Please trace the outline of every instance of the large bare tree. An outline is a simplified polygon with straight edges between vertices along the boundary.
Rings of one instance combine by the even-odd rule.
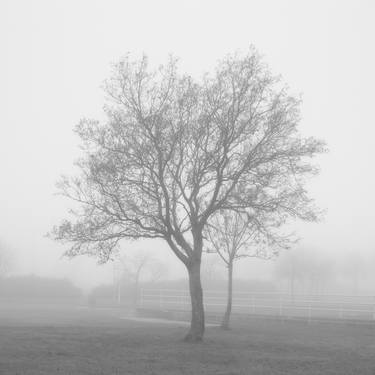
[[[186,341],[198,341],[203,338],[205,325],[200,269],[204,241],[203,232],[209,218],[218,210],[267,211],[279,217],[297,216],[307,220],[315,220],[315,214],[303,188],[303,178],[316,171],[308,159],[324,150],[324,143],[312,138],[302,139],[297,131],[300,101],[289,94],[278,78],[271,75],[255,50],[251,48],[245,56],[231,55],[220,61],[214,74],[208,74],[198,81],[189,76],[178,74],[175,59],[156,70],[149,70],[147,57],[135,62],[126,57],[113,67],[113,74],[104,86],[109,100],[105,108],[107,119],[104,123],[84,118],[75,129],[81,138],[85,156],[76,162],[81,174],[71,178],[63,178],[59,186],[62,194],[78,203],[72,219],[63,221],[53,232],[54,239],[70,243],[67,255],[90,254],[106,261],[121,239],[151,238],[164,240],[188,271],[192,310],[191,326]]]
[[[265,259],[270,259],[278,254],[279,250],[288,247],[293,241],[293,234],[285,235],[278,233],[279,222],[267,217],[263,212],[259,212],[255,215],[250,216],[248,213],[243,213],[239,211],[219,210],[210,219],[208,224],[205,229],[205,235],[209,242],[206,246],[206,252],[216,252],[224,263],[227,269],[227,298],[226,309],[220,326],[224,329],[229,329],[230,318],[232,309],[233,291],[233,275],[234,265],[237,260],[249,257]]]

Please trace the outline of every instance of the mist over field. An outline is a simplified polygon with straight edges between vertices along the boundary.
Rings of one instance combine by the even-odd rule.
[[[375,172],[374,165],[375,4],[369,0],[296,1],[225,0],[91,1],[5,0],[0,3],[0,265],[0,374],[249,374],[374,374],[375,270]],[[195,344],[205,339],[204,346],[186,346],[178,340],[191,324],[184,340]]]
[[[257,47],[274,72],[280,73],[295,93],[303,93],[301,129],[305,135],[326,139],[330,152],[319,158],[321,174],[310,181],[308,187],[317,204],[327,210],[323,222],[316,224],[292,224],[304,244],[295,246],[295,251],[304,246],[330,263],[345,264],[356,258],[354,267],[374,265],[374,209],[373,136],[371,96],[374,78],[373,32],[371,18],[374,6],[368,1],[316,3],[289,2],[284,6],[276,2],[253,2],[251,7],[240,1],[235,7],[226,2],[199,4],[195,2],[163,2],[159,5],[141,1],[136,4],[112,2],[107,5],[100,1],[72,3],[6,1],[2,3],[1,22],[4,58],[1,62],[2,97],[1,122],[1,183],[0,238],[11,254],[12,262],[11,273],[66,277],[84,289],[112,280],[112,266],[96,266],[95,261],[80,258],[69,261],[60,258],[65,248],[44,237],[70,206],[68,201],[56,195],[55,184],[61,174],[71,174],[73,161],[80,155],[77,138],[72,131],[81,117],[102,117],[103,93],[100,87],[109,74],[110,63],[129,52],[137,56],[146,51],[153,66],[164,62],[170,52],[180,58],[180,69],[198,77],[205,71],[212,69],[218,59],[229,52],[246,49],[251,42]],[[275,262],[259,262],[255,267],[250,260],[239,266],[238,277],[273,279]],[[123,243],[123,250],[153,247],[153,254],[175,270],[169,277],[179,277],[178,262],[161,243],[145,244]],[[367,269],[359,282],[364,290],[375,290]],[[142,15],[144,27],[137,27],[137,19]],[[212,23],[208,31],[204,24],[208,17]],[[231,19],[231,27],[220,26]],[[193,18],[195,27],[188,26]]]

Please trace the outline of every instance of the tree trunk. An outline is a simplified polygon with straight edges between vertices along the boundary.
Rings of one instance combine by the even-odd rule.
[[[192,264],[188,266],[189,281],[189,285],[191,301],[192,311],[191,320],[191,324],[190,329],[184,340],[190,342],[195,342],[202,341],[204,334],[205,326],[205,322],[203,300],[203,294],[200,275],[200,268],[201,264],[200,260],[195,260]]]
[[[221,326],[222,329],[229,329],[229,325],[231,312],[232,308],[232,299],[233,279],[233,263],[230,262],[228,265],[228,270],[227,299],[227,304],[226,311],[223,318]]]

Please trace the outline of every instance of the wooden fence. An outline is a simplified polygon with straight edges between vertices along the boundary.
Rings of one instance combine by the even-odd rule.
[[[232,308],[233,313],[256,315],[264,315],[277,316],[287,318],[302,318],[310,321],[314,319],[347,319],[369,321],[375,321],[375,295],[360,296],[332,294],[318,295],[296,294],[292,295],[285,293],[263,293],[234,292]],[[190,299],[188,291],[184,290],[164,289],[141,289],[137,307],[144,308],[157,309],[167,311],[190,311]],[[224,312],[226,304],[226,293],[218,291],[204,291],[204,302],[206,311],[212,313],[220,313]]]

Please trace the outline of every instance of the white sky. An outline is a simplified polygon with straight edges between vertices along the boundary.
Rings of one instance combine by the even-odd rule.
[[[99,86],[109,73],[109,64],[128,52],[138,57],[144,51],[156,65],[166,61],[169,52],[179,57],[181,70],[197,75],[214,67],[217,60],[227,53],[246,49],[253,43],[264,56],[274,73],[281,74],[294,92],[304,94],[301,128],[304,134],[323,138],[328,142],[330,153],[320,158],[322,172],[310,185],[312,194],[320,206],[328,210],[325,221],[319,224],[298,224],[299,233],[307,243],[330,256],[357,251],[367,254],[375,253],[375,167],[374,117],[375,57],[375,2],[370,0],[336,1],[249,1],[103,1],[1,0],[0,8],[0,156],[0,237],[15,249],[15,272],[32,272],[44,275],[68,276],[85,286],[110,278],[110,267],[96,267],[95,262],[84,259],[69,261],[60,259],[63,247],[43,237],[65,214],[69,203],[55,196],[55,183],[61,174],[72,172],[72,163],[78,154],[78,140],[71,130],[81,117],[101,117],[105,97]],[[170,252],[156,246],[162,257]]]

